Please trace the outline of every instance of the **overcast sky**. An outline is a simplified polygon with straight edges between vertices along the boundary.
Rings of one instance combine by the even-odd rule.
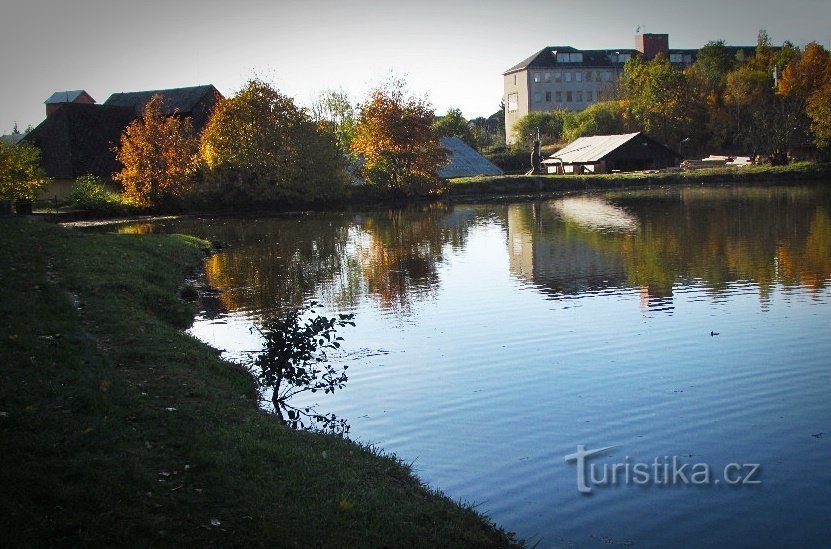
[[[501,72],[547,45],[571,45],[578,48],[632,48],[637,27],[647,32],[670,34],[670,47],[695,48],[718,38],[734,45],[754,45],[759,28],[766,28],[775,45],[787,39],[801,46],[814,39],[829,48],[831,37],[831,0],[665,0],[593,1],[419,0],[411,1],[343,0],[267,1],[237,0],[138,0],[0,0],[0,72],[3,76],[0,133],[9,133],[15,120],[22,129],[45,118],[43,101],[55,91],[84,89],[100,103],[114,92],[213,84],[226,96],[230,96],[252,75],[263,77],[305,106],[325,88],[342,88],[357,100],[390,72],[407,76],[411,90],[429,96],[439,114],[458,106],[468,118],[495,113],[502,97]]]

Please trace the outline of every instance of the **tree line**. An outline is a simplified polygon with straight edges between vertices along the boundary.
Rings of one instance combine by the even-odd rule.
[[[525,147],[538,127],[545,143],[569,142],[582,136],[643,131],[685,155],[708,152],[746,154],[766,160],[773,164],[786,164],[789,160],[789,150],[810,148],[819,155],[827,155],[831,146],[831,54],[820,44],[813,42],[801,49],[786,41],[781,48],[772,47],[769,36],[763,29],[759,34],[755,54],[748,56],[725,45],[721,40],[708,43],[699,51],[695,62],[687,68],[675,67],[663,53],[648,61],[635,56],[625,64],[620,78],[606,100],[593,104],[579,113],[561,110],[531,113],[519,121],[513,129]]]
[[[119,195],[107,190],[104,181],[89,174],[76,179],[72,192],[72,203],[90,209],[103,210],[190,207],[220,209],[264,205],[295,205],[335,201],[348,195],[355,185],[366,185],[389,197],[441,193],[447,183],[439,178],[436,171],[448,161],[441,145],[433,107],[427,99],[409,92],[403,79],[393,77],[370,91],[363,101],[353,105],[344,92],[324,91],[309,109],[299,107],[293,99],[261,79],[251,79],[232,97],[218,101],[205,128],[196,133],[189,118],[165,114],[164,96],[151,96],[140,117],[126,127],[114,152],[122,168],[111,177],[122,186]],[[12,145],[0,141],[0,198],[34,200],[40,187],[50,181],[39,166],[39,149],[28,144]]]
[[[325,91],[309,109],[302,108],[266,81],[251,79],[235,96],[219,101],[200,136],[194,133],[188,120],[163,115],[163,98],[157,95],[149,101],[142,116],[126,129],[117,150],[117,158],[124,168],[113,177],[123,185],[123,196],[127,202],[140,207],[152,207],[187,198],[198,203],[218,202],[227,207],[252,204],[296,204],[331,201],[344,196],[355,179],[394,195],[421,195],[440,192],[444,183],[435,173],[447,160],[434,125],[434,110],[427,100],[409,93],[403,80],[394,78],[370,91],[365,101],[353,106],[344,92]]]

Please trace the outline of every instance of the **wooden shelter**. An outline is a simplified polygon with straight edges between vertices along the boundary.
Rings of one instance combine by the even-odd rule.
[[[547,158],[543,163],[547,173],[558,174],[573,174],[625,172],[662,169],[677,166],[681,158],[679,154],[642,133],[638,132],[628,134],[581,137]]]

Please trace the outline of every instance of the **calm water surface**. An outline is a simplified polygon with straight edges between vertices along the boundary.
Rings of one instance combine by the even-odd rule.
[[[224,242],[227,249],[208,260],[205,277],[221,294],[207,300],[191,332],[239,361],[260,345],[249,329],[252,323],[313,298],[323,302],[329,312],[355,312],[357,327],[344,330],[350,378],[344,391],[317,400],[321,409],[349,419],[352,438],[381,447],[412,463],[421,478],[454,498],[475,504],[502,526],[543,547],[671,546],[829,546],[831,535],[831,194],[810,188],[718,188],[626,192],[503,204],[435,205],[415,209],[297,215],[266,219],[192,219],[122,228],[126,231],[185,232]],[[580,446],[590,449],[615,447],[591,459],[600,477],[603,465],[668,462],[708,464],[713,483],[727,464],[762,464],[750,486],[659,484],[594,486],[590,495],[578,493],[576,465],[564,460]]]

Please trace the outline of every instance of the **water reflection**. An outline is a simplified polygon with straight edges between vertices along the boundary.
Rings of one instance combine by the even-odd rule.
[[[574,295],[627,286],[639,288],[644,309],[671,311],[675,284],[702,282],[715,294],[725,290],[730,283],[743,281],[756,283],[763,302],[776,282],[788,285],[800,284],[819,291],[827,285],[831,268],[831,223],[826,192],[822,200],[802,189],[685,189],[654,192],[613,193],[591,198],[572,198],[510,205],[507,210],[509,265],[513,275],[537,286],[544,292],[556,297]]]
[[[312,298],[322,299],[331,309],[352,310],[367,296],[392,314],[407,314],[413,301],[429,299],[438,288],[437,270],[447,252],[464,247],[469,227],[475,224],[477,209],[436,203],[414,208],[384,210],[361,214],[321,213],[254,219],[183,219],[167,222],[132,224],[119,228],[121,233],[181,232],[224,243],[224,250],[208,258],[205,270],[208,285],[219,290],[218,301],[211,299],[203,300],[208,318],[226,312],[245,311],[261,318],[302,304]]]
[[[464,249],[471,227],[493,224],[506,229],[509,273],[555,299],[630,288],[638,289],[644,310],[671,311],[676,284],[701,283],[717,296],[735,282],[753,282],[763,303],[777,282],[819,290],[826,287],[831,271],[831,221],[828,192],[801,188],[724,189],[691,189],[621,192],[502,205],[450,205],[438,203],[414,208],[383,210],[359,214],[343,213],[306,214],[266,219],[193,219],[122,227],[122,232],[179,231],[227,243],[225,251],[210,258],[205,268],[208,283],[222,292],[209,304],[208,317],[227,311],[243,311],[258,314],[299,306],[308,299],[320,298],[333,310],[352,310],[364,299],[370,299],[392,315],[408,315],[413,303],[434,298],[441,282],[437,271],[449,253]]]

